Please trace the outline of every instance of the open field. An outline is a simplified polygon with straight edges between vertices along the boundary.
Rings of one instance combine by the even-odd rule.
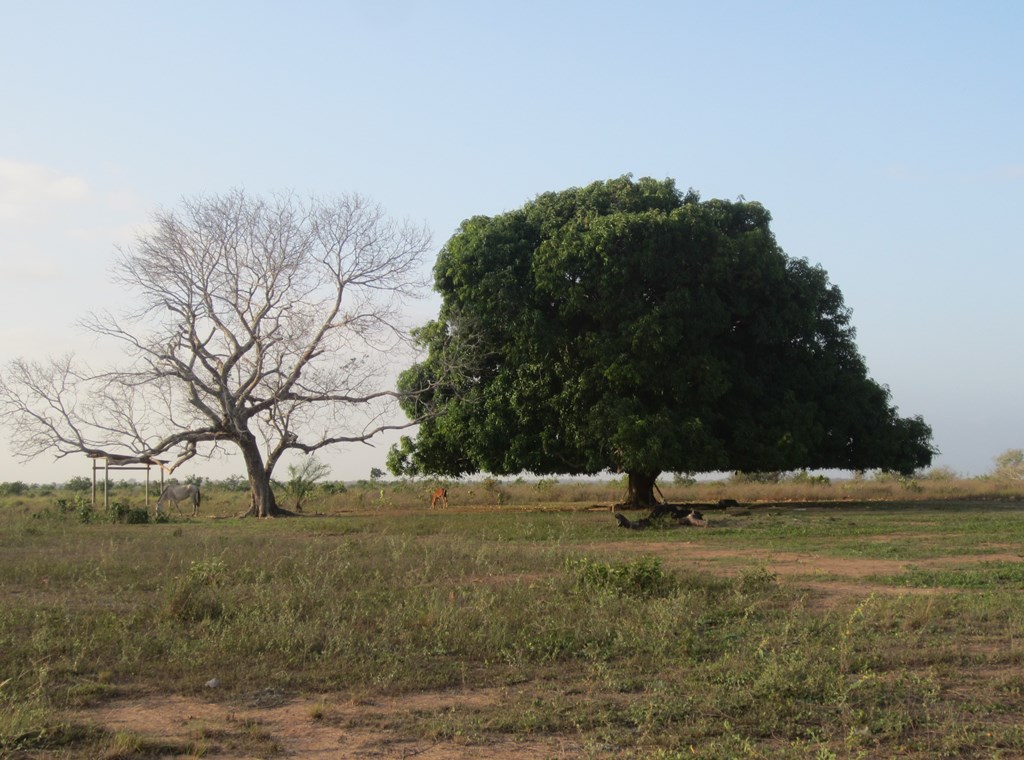
[[[1016,757],[1024,756],[1024,503],[1005,491],[947,501],[904,482],[887,498],[830,487],[837,501],[783,501],[808,494],[759,489],[774,498],[745,509],[707,511],[711,527],[626,531],[594,504],[620,496],[612,486],[491,483],[453,486],[451,510],[428,512],[419,486],[352,487],[308,503],[299,519],[238,520],[245,494],[210,489],[198,520],[174,514],[169,523],[114,524],[58,491],[5,496],[0,509],[0,756],[15,758],[136,758],[407,757],[441,758]],[[671,500],[714,501],[715,486],[662,487]],[[719,495],[751,500],[734,486]]]

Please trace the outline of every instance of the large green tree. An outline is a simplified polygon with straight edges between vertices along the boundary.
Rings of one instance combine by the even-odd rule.
[[[423,421],[415,441],[405,438],[391,451],[390,465],[395,472],[459,475],[474,473],[592,474],[607,470],[628,472],[631,498],[638,505],[652,502],[654,481],[662,471],[772,471],[802,468],[891,469],[906,472],[931,463],[931,429],[919,418],[899,418],[887,390],[868,377],[841,294],[821,268],[787,256],[774,240],[768,211],[757,202],[702,201],[695,192],[680,193],[673,182],[625,177],[538,197],[520,209],[496,216],[468,218],[442,250],[435,268],[435,286],[443,298],[439,318],[417,332],[427,357],[400,376],[407,414]]]

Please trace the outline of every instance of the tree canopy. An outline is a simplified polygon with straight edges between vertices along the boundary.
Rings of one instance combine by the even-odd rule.
[[[426,358],[402,374],[398,387],[409,395],[403,405],[410,418],[427,417],[414,440],[405,437],[388,460],[392,470],[457,476],[470,473],[595,474],[605,470],[629,472],[635,499],[650,500],[650,488],[659,472],[765,471],[818,468],[914,470],[932,461],[931,431],[922,419],[899,417],[887,389],[868,377],[842,295],[820,267],[786,256],[771,233],[769,212],[758,202],[701,200],[696,192],[679,193],[673,181],[626,177],[541,195],[519,209],[496,216],[468,218],[441,251],[433,274],[442,302],[439,317],[416,332]]]

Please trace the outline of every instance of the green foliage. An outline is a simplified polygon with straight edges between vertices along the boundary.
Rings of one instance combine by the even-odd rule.
[[[69,500],[65,498],[57,498],[54,505],[59,516],[64,517],[76,511],[78,502],[85,501],[82,497],[79,497],[74,500]]]
[[[775,573],[762,566],[742,573],[738,581],[738,590],[743,593],[750,594],[752,593],[757,594],[767,592],[777,587],[778,577]]]
[[[91,502],[84,498],[79,497],[67,506],[69,514],[74,514],[80,523],[89,524],[95,520],[96,514],[93,509]],[[59,503],[63,500],[58,500],[58,506],[63,512],[64,507]]]
[[[885,582],[893,585],[926,588],[993,589],[997,588],[1024,589],[1024,563],[1016,562],[984,562],[970,568],[930,569],[913,567],[903,574],[884,578]]]
[[[69,491],[76,492],[87,492],[91,490],[92,486],[92,482],[89,478],[82,476],[76,476],[71,478],[65,483],[64,488]]]
[[[289,479],[285,486],[285,491],[292,501],[292,505],[295,510],[301,511],[303,504],[316,490],[316,484],[330,473],[330,466],[310,454],[302,458],[298,464],[288,466]]]
[[[248,481],[240,475],[233,475],[226,478],[221,482],[221,486],[230,491],[235,492],[241,492],[249,489]]]
[[[574,577],[576,587],[582,592],[606,592],[621,595],[645,598],[669,596],[677,589],[677,583],[674,577],[663,570],[661,560],[655,557],[644,557],[625,563],[610,563],[598,561],[587,557],[566,559],[566,567]]]
[[[111,522],[129,524],[147,524],[150,520],[149,512],[144,508],[131,507],[129,504],[118,501],[112,501],[108,508],[108,517]]]
[[[14,496],[23,494],[30,488],[24,482],[18,481],[0,483],[0,496]]]
[[[185,573],[175,578],[169,589],[165,611],[167,616],[178,623],[189,625],[218,620],[225,614],[226,608],[225,601],[218,589],[225,582],[226,566],[222,559],[209,559],[191,562]]]
[[[536,473],[594,474],[609,468],[652,480],[660,472],[778,472],[799,469],[888,467],[908,473],[932,460],[931,431],[920,418],[899,418],[886,389],[869,378],[841,295],[822,269],[785,255],[773,237],[768,210],[754,202],[702,201],[695,192],[680,193],[672,180],[622,178],[539,196],[522,208],[498,216],[468,218],[442,249],[433,274],[443,301],[439,318],[416,331],[428,359],[403,373],[398,385],[409,394],[403,403],[410,418],[433,412],[421,425],[416,441],[404,437],[392,450],[387,465],[396,474]]]

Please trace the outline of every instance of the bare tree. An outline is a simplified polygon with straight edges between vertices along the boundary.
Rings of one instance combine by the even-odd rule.
[[[10,363],[0,381],[0,407],[12,431],[12,445],[27,459],[50,450],[60,457],[79,453],[149,457],[171,454],[171,471],[196,455],[209,455],[225,446],[236,445],[245,460],[255,515],[270,516],[279,512],[269,481],[274,468],[288,450],[310,453],[334,444],[368,441],[383,430],[407,427],[409,423],[390,424],[390,409],[398,393],[384,387],[386,360],[406,334],[399,323],[400,304],[422,287],[418,269],[431,241],[427,230],[391,220],[380,207],[356,195],[304,202],[290,196],[262,200],[237,191],[225,195],[185,200],[180,211],[155,213],[153,228],[119,253],[113,273],[118,283],[138,297],[135,308],[122,314],[93,313],[82,322],[88,330],[118,346],[127,360],[123,366],[93,372],[70,356],[42,363],[19,360]]]

